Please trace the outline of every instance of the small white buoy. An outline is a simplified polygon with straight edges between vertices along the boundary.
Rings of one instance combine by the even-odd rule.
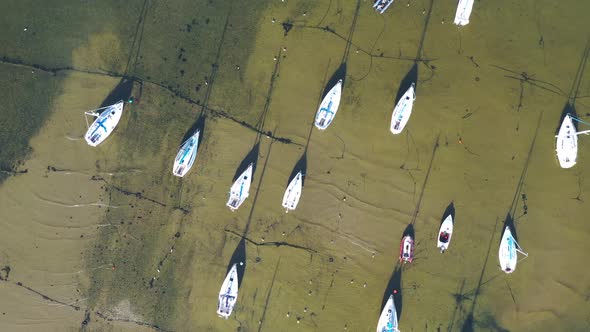
[[[243,266],[244,263],[242,262],[238,263],[241,265],[239,266]]]
[[[28,27],[24,27],[23,31],[26,32],[28,31]]]

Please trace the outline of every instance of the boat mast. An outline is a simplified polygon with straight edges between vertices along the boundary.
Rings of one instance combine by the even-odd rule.
[[[84,112],[85,115],[87,115],[91,116],[98,117],[99,115],[96,111],[100,110],[105,109],[112,106],[113,105],[108,105],[110,106],[107,106],[91,110],[87,111]],[[89,126],[89,124],[86,116],[85,116],[85,120],[87,125],[87,129]]]

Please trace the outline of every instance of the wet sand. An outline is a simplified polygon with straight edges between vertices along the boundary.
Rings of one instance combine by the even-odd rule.
[[[111,12],[107,3],[87,14],[93,28],[76,32],[63,51],[41,46],[38,54],[27,54],[19,47],[32,41],[11,42],[0,70],[30,72],[26,64],[41,64],[48,68],[71,66],[86,71],[109,71],[114,77],[74,71],[56,71],[61,90],[48,104],[45,124],[29,143],[32,149],[19,169],[29,172],[9,177],[0,187],[0,219],[3,225],[1,266],[11,266],[7,280],[1,281],[0,328],[13,331],[50,330],[279,331],[374,330],[388,285],[402,285],[397,297],[401,330],[472,331],[586,331],[590,326],[588,268],[584,266],[590,233],[586,221],[584,170],[588,167],[585,137],[580,137],[579,163],[571,170],[560,169],[554,155],[555,134],[564,105],[574,99],[578,116],[585,120],[590,86],[583,66],[589,36],[584,34],[584,4],[524,3],[476,3],[469,26],[459,29],[451,24],[455,10],[453,2],[396,2],[383,16],[375,13],[368,2],[355,2],[260,1],[247,8],[226,3],[181,4],[136,2],[108,20],[120,23],[102,26],[93,15]],[[118,130],[98,149],[89,148],[82,139],[85,128],[81,111],[99,106],[125,73],[136,80],[131,91],[137,102],[127,106]],[[311,128],[322,89],[344,63],[346,72],[342,103],[333,124],[323,133]],[[401,80],[415,67],[418,79],[413,115],[402,135],[392,136],[387,127]],[[204,134],[195,166],[183,180],[171,175],[172,162],[180,142],[201,114],[205,116]],[[246,263],[237,305],[229,321],[216,317],[217,294],[229,265],[238,260]],[[256,169],[249,199],[233,214],[225,205],[232,178],[241,162],[257,146]],[[510,276],[498,268],[497,253],[503,222],[513,217],[519,242],[529,255]],[[305,188],[297,210],[286,215],[279,203],[293,168],[304,154],[307,161]],[[436,234],[446,208],[452,201],[456,211],[455,231],[449,250],[442,256],[436,248]],[[395,273],[401,235],[410,223],[416,234],[416,260]],[[143,17],[139,24],[120,24],[124,14]],[[282,22],[293,24],[286,36]],[[10,65],[19,58],[25,65]]]

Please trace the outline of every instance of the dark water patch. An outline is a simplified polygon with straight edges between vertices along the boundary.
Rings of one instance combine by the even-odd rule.
[[[49,116],[53,98],[61,92],[60,87],[63,80],[63,76],[55,76],[40,72],[34,73],[27,69],[13,66],[0,65],[0,73],[4,79],[0,91],[0,98],[5,101],[0,104],[0,128],[0,147],[0,184],[10,176],[27,173],[22,167],[26,158],[32,150],[29,140],[36,135]]]
[[[126,208],[108,210],[104,220],[115,227],[100,227],[95,248],[87,253],[86,259],[88,267],[105,262],[114,262],[116,269],[92,270],[88,302],[94,308],[107,308],[116,306],[122,300],[133,299],[134,311],[144,317],[151,317],[149,322],[142,322],[153,328],[182,326],[188,318],[177,319],[185,313],[185,303],[178,300],[188,295],[186,276],[194,262],[197,250],[193,243],[187,243],[182,230],[180,238],[175,237],[178,226],[165,222],[175,209],[174,198],[168,190],[178,181],[172,175],[166,158],[173,158],[179,136],[172,133],[190,133],[196,128],[204,129],[205,117],[227,119],[253,130],[258,134],[269,134],[250,122],[240,119],[240,113],[220,101],[235,100],[241,111],[246,103],[238,98],[223,98],[225,92],[233,96],[244,88],[233,76],[244,72],[257,30],[258,16],[262,14],[267,1],[257,2],[244,7],[239,16],[231,13],[231,2],[214,2],[210,4],[200,1],[173,8],[162,2],[150,2],[149,14],[145,18],[145,30],[137,65],[128,75],[135,81],[144,83],[150,102],[133,106],[133,116],[127,120],[125,130],[119,132],[117,150],[107,157],[109,167],[121,168],[138,160],[128,157],[156,159],[161,161],[150,164],[150,172],[143,177],[121,176],[108,181],[113,189],[107,192],[111,204]],[[162,247],[161,243],[169,241],[172,236],[174,243],[174,254],[162,257],[163,250],[170,250],[170,245]],[[179,99],[204,111],[194,124],[194,108],[183,106]],[[179,18],[177,26],[161,19],[172,13]],[[291,143],[289,138],[270,136],[274,142]],[[141,222],[128,223],[142,216]],[[105,312],[105,319],[115,318]],[[184,77],[177,74],[184,69]],[[239,85],[232,90],[234,82]],[[235,70],[237,64],[242,70]],[[127,208],[131,203],[135,208]]]

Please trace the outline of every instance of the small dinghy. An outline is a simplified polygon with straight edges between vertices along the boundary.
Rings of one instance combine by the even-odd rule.
[[[458,4],[454,21],[454,25],[455,24],[459,26],[464,26],[468,24],[469,22],[469,18],[471,14],[473,5],[474,4],[474,0],[459,0]]]
[[[394,1],[395,0],[376,0],[373,6],[374,9],[381,14],[383,14],[387,9]]]
[[[99,114],[95,111],[89,111],[84,114],[96,117],[95,121],[89,127],[85,135],[85,139],[89,146],[96,147],[101,143],[114,131],[120,120],[122,115],[124,103],[123,101],[119,101],[118,103],[105,107],[103,112]]]
[[[528,257],[528,254],[522,251],[520,247],[514,238],[509,227],[506,226],[503,234],[499,249],[499,258],[501,269],[506,273],[511,273],[515,271],[517,262],[518,262],[517,252],[519,252],[527,257]]]
[[[325,130],[332,122],[338,110],[341,97],[342,87],[342,79],[340,79],[328,93],[323,99],[318,110],[316,114],[315,122],[315,126],[320,130]]]
[[[441,253],[443,253],[447,250],[451,240],[453,229],[453,219],[451,215],[448,215],[445,219],[441,225],[439,232],[437,243],[437,246]]]
[[[284,194],[282,205],[286,210],[287,214],[291,210],[295,210],[298,204],[302,191],[302,185],[303,175],[301,171],[299,171],[289,184]]]
[[[182,177],[191,169],[196,158],[200,132],[198,129],[191,137],[182,144],[176,156],[173,168],[173,173],[175,176]]]
[[[393,294],[391,294],[381,314],[379,319],[377,328],[376,332],[399,332],[398,325],[398,321],[397,314],[394,301]]]
[[[394,134],[398,134],[402,132],[409,119],[411,115],[414,100],[416,99],[415,90],[415,83],[412,83],[411,85],[398,102],[393,110],[390,128],[390,131]]]
[[[410,263],[413,261],[414,255],[414,242],[413,238],[409,235],[406,235],[402,240],[400,247],[400,261],[406,263],[404,262]]]
[[[239,286],[238,281],[237,264],[234,264],[227,275],[222,285],[219,293],[217,313],[220,317],[227,319],[231,314],[235,305],[237,299]]]
[[[236,180],[230,189],[230,193],[228,201],[226,205],[233,211],[239,208],[240,206],[245,200],[249,195],[249,191],[252,179],[253,165],[252,162],[248,167]]]
[[[556,145],[557,157],[562,168],[569,168],[573,167],[576,163],[578,147],[577,146],[577,135],[575,127],[571,115],[567,114],[564,119],[561,125],[557,138]]]

